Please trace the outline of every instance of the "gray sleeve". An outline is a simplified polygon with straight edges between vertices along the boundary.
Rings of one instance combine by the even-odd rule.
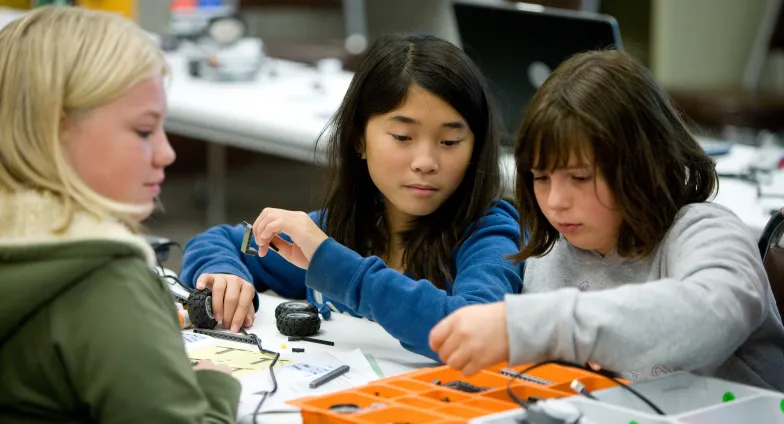
[[[609,369],[622,371],[660,366],[686,370],[694,370],[721,363],[733,353],[763,321],[767,313],[768,301],[767,278],[755,244],[748,230],[736,216],[722,207],[707,204],[687,211],[681,215],[664,241],[661,273],[670,277],[639,284],[626,284],[613,289],[593,292],[581,292],[572,288],[537,294],[510,295],[506,297],[508,331],[510,344],[510,362],[514,364],[550,359],[560,359],[580,363],[595,362]]]

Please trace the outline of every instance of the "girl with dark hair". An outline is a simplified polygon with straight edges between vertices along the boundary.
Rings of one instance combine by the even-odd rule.
[[[531,237],[514,259],[525,262],[525,294],[507,297],[506,302],[462,309],[433,329],[431,340],[443,361],[469,374],[504,359],[515,364],[551,359],[587,363],[621,373],[628,379],[640,380],[682,370],[784,391],[784,330],[756,244],[747,227],[728,208],[708,202],[719,186],[713,160],[702,150],[660,86],[641,63],[621,51],[600,51],[580,54],[564,62],[539,89],[526,112],[518,134],[516,150],[518,203],[523,227]]]
[[[332,175],[328,182],[323,209],[311,213],[265,208],[252,226],[260,257],[246,256],[239,251],[244,227],[218,226],[191,240],[185,248],[182,280],[197,288],[212,288],[215,318],[234,331],[252,324],[257,292],[270,289],[287,298],[306,298],[317,305],[325,319],[333,312],[342,312],[374,320],[411,351],[436,359],[428,344],[428,331],[443,317],[462,306],[502,300],[504,295],[521,291],[521,267],[505,257],[515,253],[521,240],[517,211],[500,198],[499,144],[496,113],[489,99],[483,76],[459,48],[438,38],[423,36],[388,36],[378,40],[368,52],[329,128],[328,149]],[[267,253],[271,243],[278,253]]]

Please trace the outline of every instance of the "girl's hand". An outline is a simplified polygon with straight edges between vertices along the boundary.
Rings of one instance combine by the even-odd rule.
[[[276,249],[278,254],[293,264],[306,270],[315,251],[322,242],[329,237],[320,229],[306,213],[299,211],[292,211],[270,208],[265,208],[253,224],[253,233],[258,246],[258,255],[264,257],[267,253],[269,248]],[[288,242],[278,235],[283,232],[290,237],[293,243]]]
[[[256,289],[251,283],[233,275],[225,274],[201,274],[198,279],[196,285],[196,290],[203,290],[208,287],[212,292],[212,307],[215,320],[221,323],[224,328],[229,329],[236,334],[242,327],[251,327],[255,318],[253,303],[256,293]]]
[[[229,375],[233,374],[231,368],[224,364],[218,365],[209,360],[204,360],[197,362],[199,363],[192,368],[197,371],[200,370],[209,370],[221,372]]]
[[[445,318],[432,329],[430,335],[430,346],[439,356],[443,363],[461,372],[469,378],[483,369],[508,360],[509,356],[509,343],[506,320],[506,309],[504,301],[488,304],[467,306],[457,310]]]

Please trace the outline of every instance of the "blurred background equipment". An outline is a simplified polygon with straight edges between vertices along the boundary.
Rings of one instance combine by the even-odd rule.
[[[167,2],[170,4],[170,16],[168,33],[175,38],[196,40],[206,32],[209,25],[213,19],[235,15],[238,11],[236,1],[224,1],[218,0],[208,1],[186,0],[171,0]],[[160,3],[167,3],[165,0]]]
[[[169,110],[164,126],[179,158],[168,170],[162,201],[166,208],[144,223],[152,233],[183,243],[212,224],[241,222],[269,205],[292,210],[318,209],[325,175],[322,152],[315,142],[338,106],[368,46],[383,34],[409,32],[432,34],[457,44],[477,60],[495,93],[512,94],[503,110],[508,132],[514,131],[527,100],[547,70],[530,64],[539,61],[552,70],[559,58],[584,47],[569,44],[580,40],[588,48],[600,45],[618,45],[650,67],[655,78],[671,93],[679,109],[695,124],[692,128],[704,149],[715,155],[721,182],[715,202],[727,206],[742,219],[756,239],[774,211],[780,211],[784,194],[784,164],[782,159],[780,98],[784,90],[784,47],[780,0],[532,0],[524,3],[510,0],[482,0],[507,10],[511,24],[495,23],[485,34],[471,33],[482,22],[465,24],[453,0],[137,0],[120,3],[94,0],[80,4],[132,16],[145,30],[160,37],[172,74],[167,86]],[[537,32],[520,26],[521,18],[545,20],[562,14],[586,16],[608,37],[584,30],[582,19],[560,22],[560,42],[545,27]],[[507,140],[501,161],[506,198],[512,196],[515,171]],[[62,0],[38,1],[0,0],[0,7],[27,9],[47,3],[69,3]],[[24,12],[2,9],[0,26]],[[180,250],[172,250],[168,265],[179,270]],[[210,58],[220,58],[226,67],[209,67]],[[482,45],[482,41],[496,36],[497,46]],[[243,50],[244,39],[256,44]],[[520,76],[510,82],[504,75]]]
[[[502,146],[512,149],[516,132],[526,108],[539,87],[559,64],[574,54],[588,50],[614,48],[619,50],[623,49],[618,23],[613,17],[586,11],[574,11],[524,3],[512,3],[504,1],[469,0],[456,0],[453,5],[456,24],[462,48],[488,79],[492,94],[500,106],[504,126]]]
[[[190,75],[214,81],[241,81],[254,79],[262,65],[265,56],[263,42],[259,37],[248,37],[248,26],[244,19],[239,16],[236,1],[218,0],[205,1],[185,0],[176,0],[171,3],[170,19],[165,48],[169,50],[180,49],[187,58]]]
[[[762,130],[780,132],[784,131],[784,91],[780,86],[778,90],[766,90],[761,85],[765,69],[769,62],[771,53],[784,54],[784,0],[766,0],[764,11],[759,24],[753,36],[753,44],[749,46],[742,77],[718,87],[699,88],[687,87],[675,88],[669,91],[677,105],[698,124],[717,135],[747,144],[759,145],[764,138],[758,136]],[[780,85],[784,80],[784,69],[780,69],[776,76]]]

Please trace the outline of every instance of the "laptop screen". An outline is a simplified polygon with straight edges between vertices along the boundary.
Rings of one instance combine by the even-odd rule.
[[[453,5],[457,27],[463,50],[477,65],[488,80],[491,92],[500,108],[504,128],[502,143],[506,148],[514,144],[514,136],[521,121],[525,109],[538,88],[555,68],[568,57],[580,52],[597,49],[622,48],[618,26],[614,18],[594,13],[545,8],[528,4],[516,4],[503,1],[456,0]]]

